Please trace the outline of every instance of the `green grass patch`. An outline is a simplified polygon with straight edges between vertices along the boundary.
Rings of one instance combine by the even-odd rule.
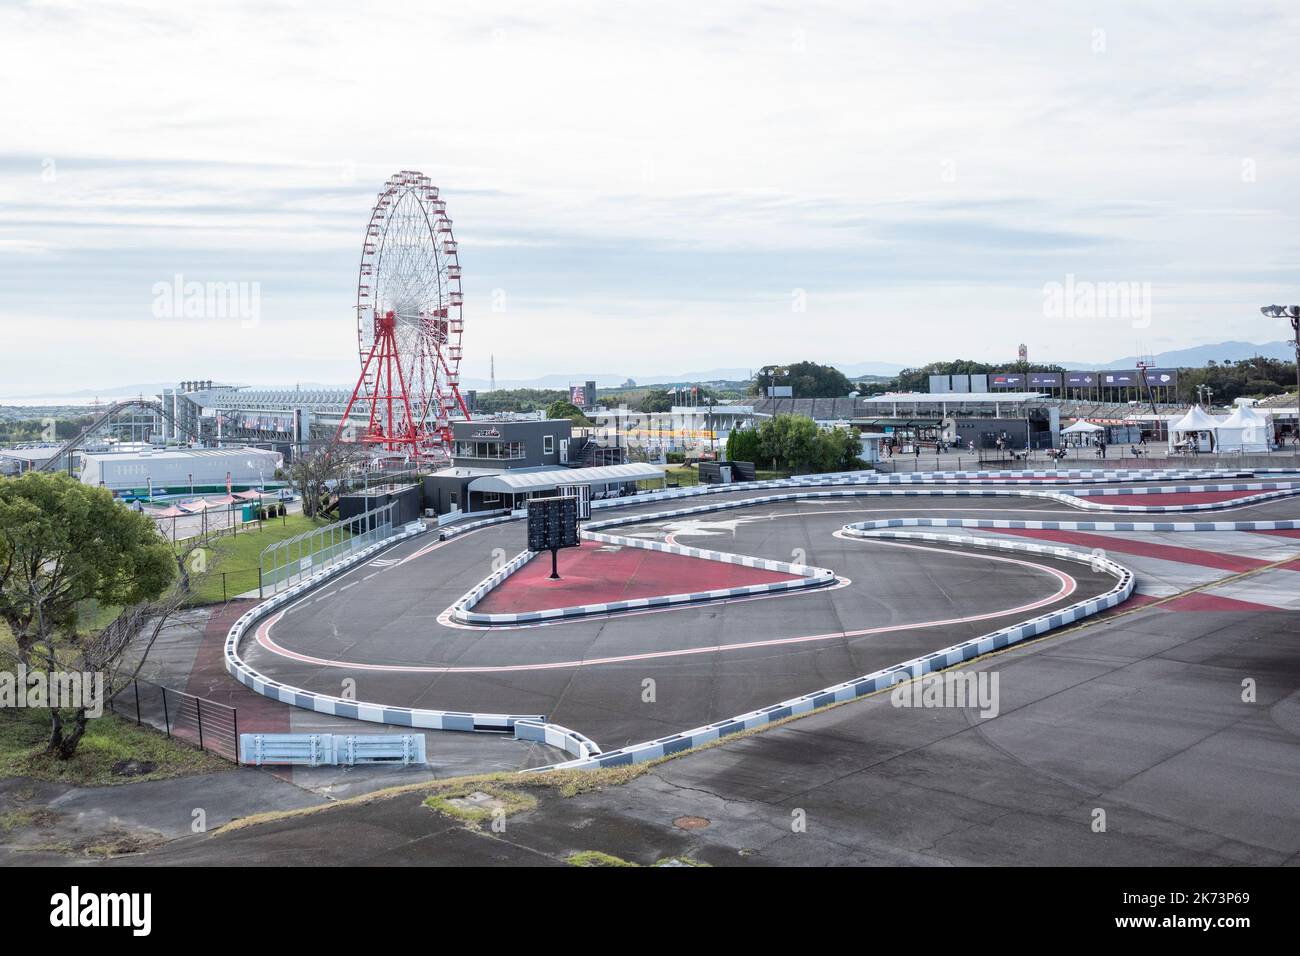
[[[631,765],[587,770],[566,770],[535,774],[506,771],[452,778],[440,781],[423,781],[405,784],[324,804],[291,810],[262,812],[232,821],[213,832],[226,832],[322,812],[328,812],[344,806],[358,806],[421,792],[431,799],[446,794],[453,795],[502,786],[515,790],[551,790],[566,798],[624,784],[648,772],[655,762]]]
[[[0,710],[0,778],[26,777],[81,786],[115,785],[147,780],[155,780],[232,769],[232,764],[220,757],[174,740],[148,726],[138,726],[116,715],[107,713],[91,721],[74,757],[66,761],[56,759],[44,753],[49,734],[48,711],[38,709]]]
[[[319,518],[308,518],[295,514],[266,520],[259,531],[254,523],[242,527],[237,535],[225,534],[212,539],[206,546],[208,573],[203,577],[193,573],[190,604],[210,604],[232,599],[239,594],[255,590],[259,583],[259,562],[262,551],[270,545],[309,531],[324,527],[333,522]],[[316,553],[322,544],[329,546],[329,538],[325,537],[323,542],[310,539],[301,543],[301,555],[296,545],[291,552],[294,558]],[[346,539],[346,534],[340,530],[334,537],[335,544]]]
[[[640,865],[627,861],[614,855],[598,851],[581,851],[570,854],[565,860],[569,865],[581,867],[636,867]]]
[[[33,807],[16,809],[0,814],[0,834],[7,834],[17,830],[52,826],[58,820],[58,813],[46,807]]]
[[[688,487],[698,485],[699,481],[698,471],[696,467],[685,465],[673,465],[665,468],[665,475],[669,484],[676,484],[681,487]]]
[[[445,788],[426,797],[424,805],[442,814],[475,826],[503,815],[507,817],[534,808],[538,801],[534,795],[514,789],[492,784],[465,783],[459,786]]]

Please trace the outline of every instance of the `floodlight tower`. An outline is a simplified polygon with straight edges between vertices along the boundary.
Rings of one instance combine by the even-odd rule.
[[[1300,305],[1283,306],[1279,305],[1261,306],[1261,313],[1268,317],[1275,318],[1289,318],[1293,330],[1294,338],[1297,380],[1297,434],[1300,434]]]

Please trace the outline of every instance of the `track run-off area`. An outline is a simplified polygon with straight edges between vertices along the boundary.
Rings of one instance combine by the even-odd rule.
[[[588,767],[650,759],[870,693],[1108,613],[1153,604],[1173,613],[1206,610],[1300,610],[1300,473],[1186,469],[1177,470],[828,475],[723,487],[673,490],[600,503],[584,527],[584,548],[561,553],[561,582],[547,582],[525,546],[525,520],[511,516],[406,534],[249,611],[232,629],[226,647],[228,672],[260,693],[311,710],[388,724],[450,730],[510,732],[557,746],[556,761]]]

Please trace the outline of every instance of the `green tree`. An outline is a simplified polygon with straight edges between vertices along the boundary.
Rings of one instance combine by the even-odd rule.
[[[844,397],[854,390],[854,384],[836,367],[806,361],[784,366],[774,365],[764,366],[755,376],[749,387],[750,394],[764,396],[770,386],[790,386],[795,398],[811,398]]]
[[[808,472],[814,469],[817,461],[817,438],[818,428],[810,417],[790,414],[779,414],[759,425],[759,448],[763,459],[771,462],[774,468],[786,468],[795,472]]]
[[[17,660],[32,674],[102,673],[108,694],[127,651],[148,620],[169,612],[153,605],[176,579],[178,559],[168,543],[159,535],[152,520],[117,503],[106,489],[92,488],[62,474],[29,473],[15,479],[0,479],[0,617],[12,632]],[[48,702],[52,729],[46,751],[62,760],[73,757],[89,719],[86,706],[73,707],[69,725],[55,699]],[[79,630],[79,610],[92,600],[102,607],[126,608],[111,625],[90,635]]]
[[[819,430],[816,448],[816,472],[832,472],[856,470],[862,467],[860,456],[860,440],[856,431],[848,428],[830,428]]]
[[[751,428],[734,429],[729,433],[726,448],[726,458],[730,461],[742,461],[754,463],[762,460],[761,442],[758,429]]]
[[[673,402],[672,393],[666,390],[652,390],[641,399],[639,406],[639,410],[645,413],[667,412],[672,410]]]
[[[563,399],[552,402],[547,406],[545,414],[548,419],[570,419],[575,425],[587,427],[592,424],[580,409],[567,400]]]
[[[477,393],[474,412],[483,415],[494,414],[502,412],[515,412],[526,413],[546,408],[550,403],[560,400],[568,400],[568,391],[557,389],[498,389],[493,391],[481,391]]]

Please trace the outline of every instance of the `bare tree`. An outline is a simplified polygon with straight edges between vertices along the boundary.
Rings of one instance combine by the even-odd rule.
[[[302,499],[304,517],[313,518],[324,509],[328,502],[332,489],[336,487],[355,471],[357,467],[369,457],[365,447],[339,442],[331,441],[312,448],[308,445],[290,466],[288,473],[290,480]]]

